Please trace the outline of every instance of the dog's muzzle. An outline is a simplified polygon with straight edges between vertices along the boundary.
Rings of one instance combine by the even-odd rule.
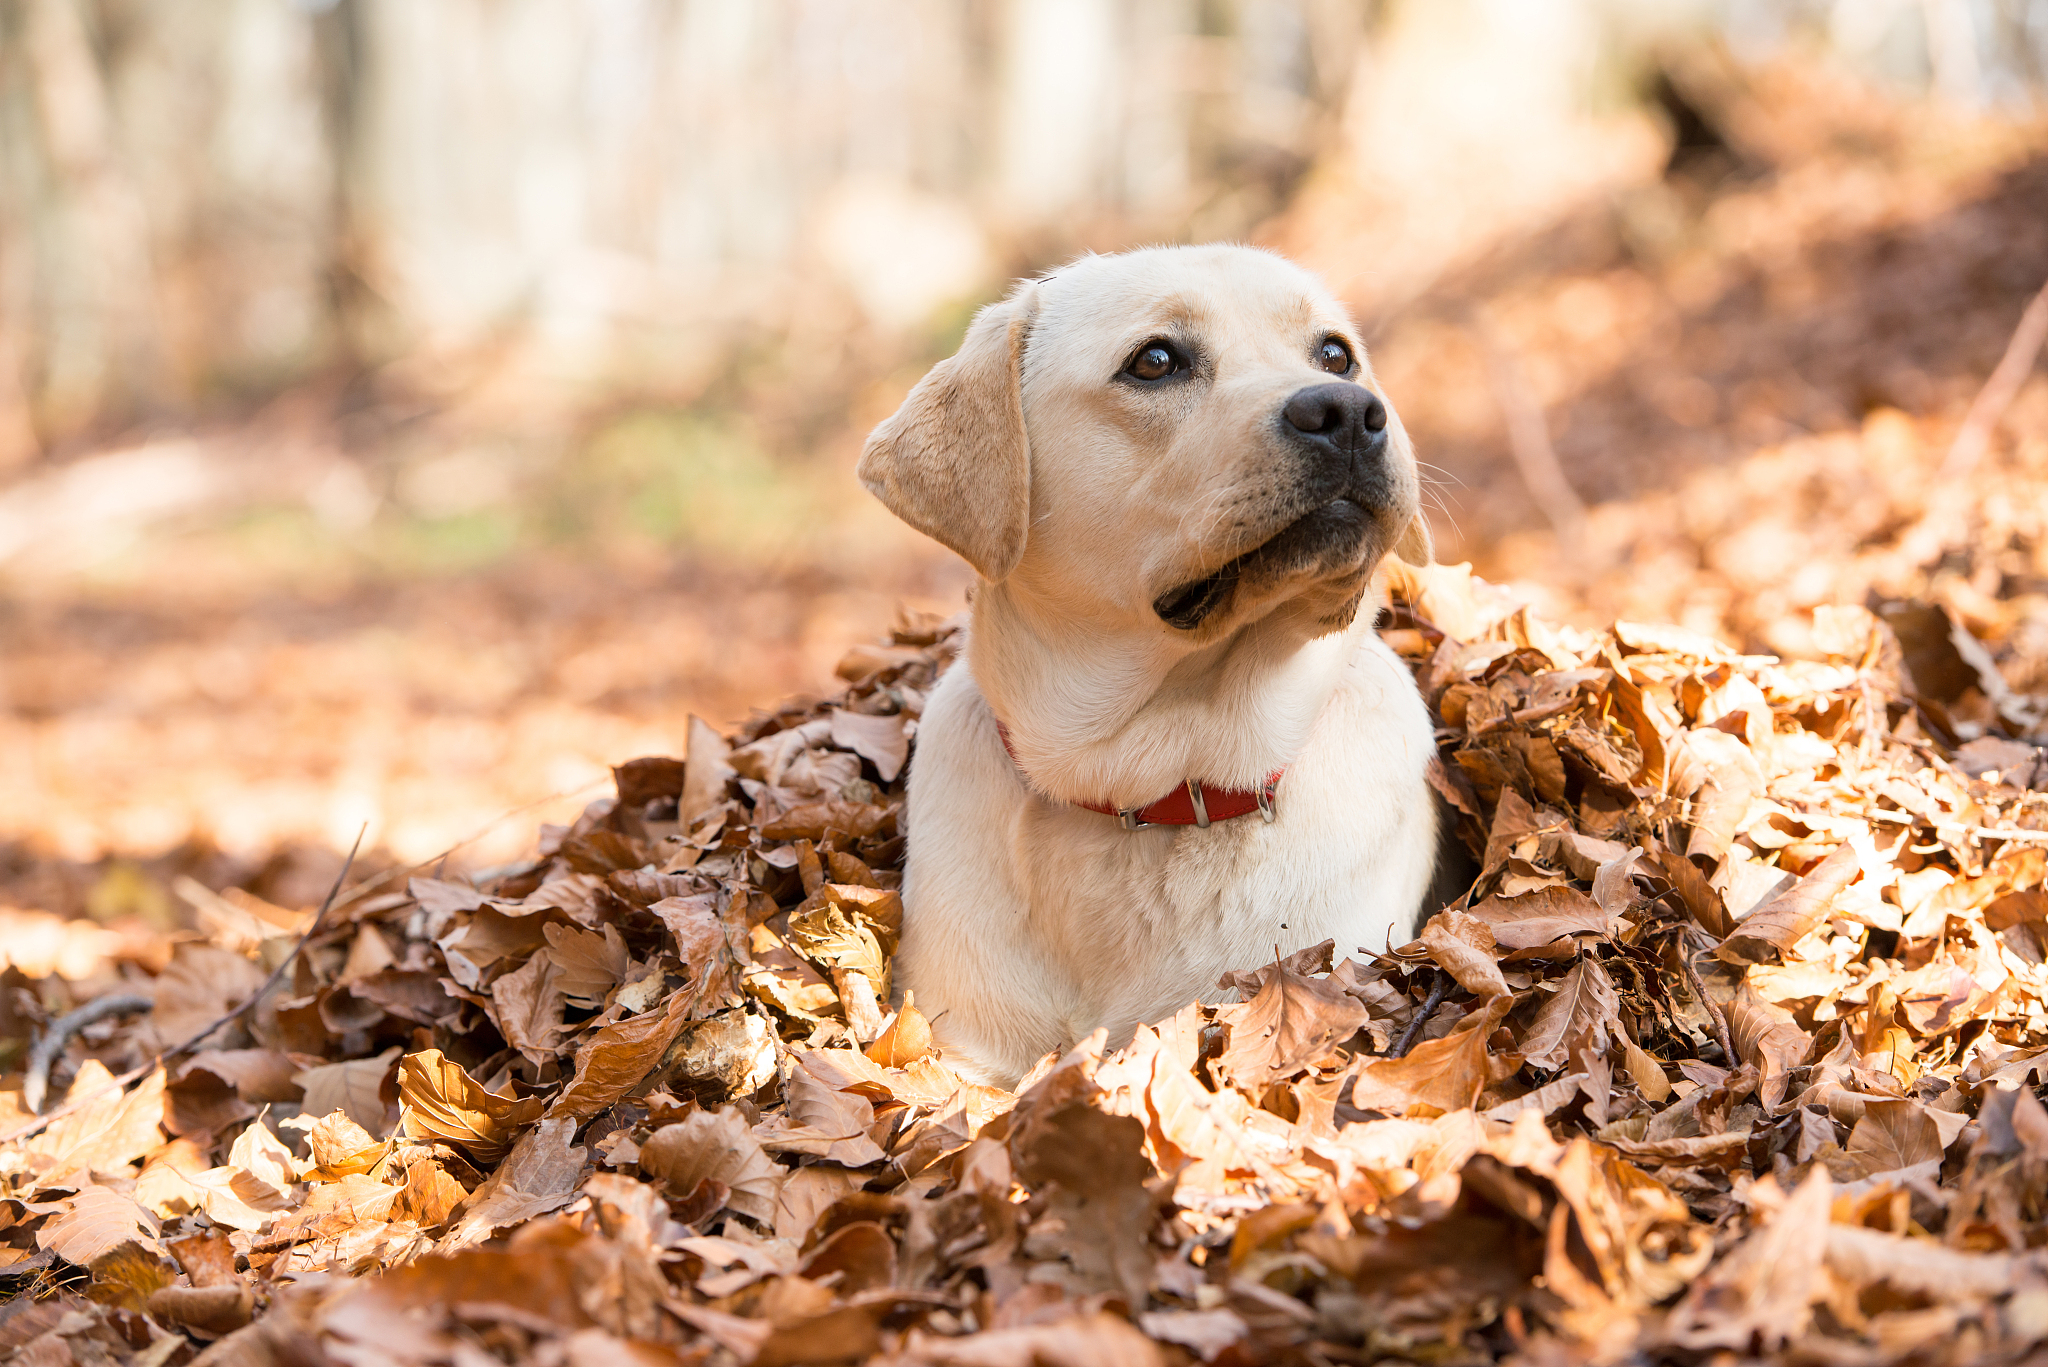
[[[1389,466],[1388,410],[1379,396],[1353,383],[1333,382],[1308,386],[1292,395],[1277,414],[1277,436],[1283,449],[1290,448],[1300,457],[1286,501],[1297,514],[1264,542],[1202,577],[1175,586],[1153,601],[1154,611],[1168,626],[1192,631],[1229,601],[1241,581],[1299,573],[1354,554],[1398,500],[1398,485]]]

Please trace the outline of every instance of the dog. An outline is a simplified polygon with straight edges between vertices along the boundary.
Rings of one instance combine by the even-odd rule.
[[[1374,632],[1373,570],[1389,551],[1417,564],[1431,558],[1410,440],[1374,382],[1354,324],[1315,276],[1269,251],[1205,245],[1088,256],[1015,289],[975,317],[955,355],[935,366],[866,441],[857,476],[898,517],[962,555],[977,572],[965,649],[925,703],[907,792],[903,936],[896,966],[947,1060],[971,1080],[1010,1087],[1042,1058],[1103,1028],[1111,1044],[1217,990],[1221,975],[1333,937],[1341,954],[1409,935],[1437,860],[1438,814],[1424,775],[1434,752],[1432,721],[1407,669]]]

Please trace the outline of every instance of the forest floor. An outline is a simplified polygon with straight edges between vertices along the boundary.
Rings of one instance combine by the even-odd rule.
[[[1548,1361],[2014,1362],[2048,1335],[2048,968],[2048,373],[2023,355],[1979,446],[1963,435],[2048,272],[2048,137],[2038,127],[1954,123],[1766,81],[1724,108],[1720,150],[1508,242],[1374,319],[1375,365],[1443,485],[1442,556],[1477,567],[1392,574],[1389,631],[1443,720],[1440,784],[1484,873],[1472,899],[1418,941],[1242,966],[1243,1004],[1191,1009],[1114,1054],[1085,1043],[1012,1096],[961,1083],[888,1000],[905,731],[945,654],[961,571],[851,502],[850,457],[878,399],[850,402],[807,465],[726,492],[778,510],[768,533],[698,528],[675,549],[512,546],[415,470],[409,529],[368,554],[327,551],[336,463],[307,462],[296,514],[242,507],[145,525],[118,503],[77,536],[129,535],[118,556],[8,562],[1,726],[0,1277],[25,1296],[0,1319],[0,1343],[35,1362],[224,1360],[817,1362]],[[125,990],[153,1006],[91,1025],[55,1060],[49,1129],[23,1093],[30,1041],[74,1005]],[[245,462],[266,443],[235,433],[113,454],[128,461]],[[52,482],[0,504],[0,553],[62,534],[30,525]],[[329,916],[313,916],[363,823],[374,845]],[[628,457],[575,479],[637,478]]]

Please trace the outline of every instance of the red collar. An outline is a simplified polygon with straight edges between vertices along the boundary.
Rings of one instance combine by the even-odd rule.
[[[1153,825],[1208,827],[1213,822],[1260,812],[1267,823],[1275,820],[1274,795],[1285,770],[1284,766],[1272,772],[1259,789],[1224,789],[1191,779],[1167,795],[1143,807],[1119,809],[1107,803],[1085,802],[1074,804],[1091,811],[1119,817],[1127,830]],[[1024,772],[1006,726],[999,719],[996,726],[1005,749],[1021,776]]]

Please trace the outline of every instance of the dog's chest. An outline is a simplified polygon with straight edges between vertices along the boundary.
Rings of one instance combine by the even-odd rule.
[[[1339,717],[1281,783],[1278,821],[1268,824],[1254,815],[1210,826],[1125,830],[1115,819],[1034,797],[1020,798],[1009,855],[1024,892],[1022,911],[1037,952],[1050,957],[1077,995],[1080,1015],[1099,1018],[1125,1003],[1135,1021],[1178,1008],[1194,990],[1212,999],[1224,995],[1217,981],[1227,971],[1252,967],[1324,939],[1335,939],[1339,955],[1385,949],[1390,935],[1406,939],[1406,926],[1433,848],[1433,826],[1418,764],[1401,764],[1403,746],[1359,735]]]

